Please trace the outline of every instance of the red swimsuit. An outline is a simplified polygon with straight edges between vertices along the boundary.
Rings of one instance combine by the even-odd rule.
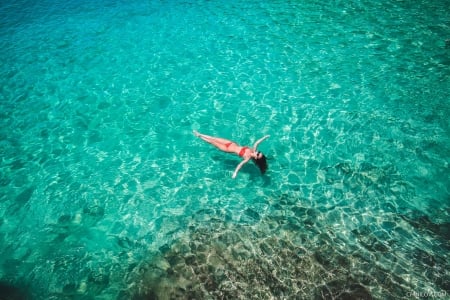
[[[244,146],[246,147],[242,147],[238,155],[241,157],[243,157],[243,154],[244,156],[246,150],[250,148],[248,147]],[[229,142],[225,144],[226,148],[227,150],[232,143],[233,145],[233,142]]]
[[[242,147],[238,155],[241,157],[243,157],[244,154],[247,149],[250,149],[247,147]]]

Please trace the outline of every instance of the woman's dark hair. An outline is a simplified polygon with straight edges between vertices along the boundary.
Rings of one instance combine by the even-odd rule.
[[[266,159],[266,158],[261,152],[261,158],[257,159],[253,158],[252,159],[254,162],[259,168],[262,174],[264,174],[268,167]]]

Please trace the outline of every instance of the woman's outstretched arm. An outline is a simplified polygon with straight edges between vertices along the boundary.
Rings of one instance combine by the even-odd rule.
[[[256,149],[261,142],[270,137],[270,135],[267,135],[263,137],[257,141],[255,143],[253,147],[253,150],[257,150]]]
[[[232,176],[233,180],[237,175],[238,171],[240,170],[242,166],[250,160],[250,158],[248,159],[246,159],[242,161],[241,162],[236,168]]]

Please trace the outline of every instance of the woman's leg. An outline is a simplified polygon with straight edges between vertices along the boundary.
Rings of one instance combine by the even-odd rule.
[[[209,136],[204,134],[202,134],[196,131],[194,131],[194,135],[211,144],[223,151],[228,152],[233,152],[229,150],[229,146],[232,144],[236,144],[235,143],[229,140],[221,138]]]

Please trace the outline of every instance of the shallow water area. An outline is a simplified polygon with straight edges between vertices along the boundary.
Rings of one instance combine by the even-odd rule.
[[[238,1],[106,1],[32,2],[26,0],[0,4],[0,253],[0,292],[23,298],[42,299],[131,299],[135,297],[163,299],[274,299],[392,299],[447,298],[450,293],[450,180],[448,175],[450,156],[450,41],[450,16],[445,1],[320,2]],[[232,180],[231,175],[241,158],[217,150],[191,134],[195,130],[250,145],[263,135],[271,136],[258,147],[267,157],[270,169],[263,176],[251,161]]]

